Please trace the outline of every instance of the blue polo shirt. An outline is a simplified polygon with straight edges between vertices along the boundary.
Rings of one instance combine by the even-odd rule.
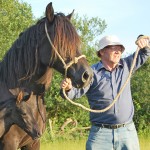
[[[91,83],[88,87],[81,89],[72,88],[67,94],[70,99],[80,98],[82,95],[86,94],[91,109],[93,109],[98,110],[103,109],[110,105],[114,99],[115,98],[128,77],[132,63],[134,56],[134,54],[122,59],[121,59],[119,63],[115,69],[111,72],[106,69],[103,65],[101,61],[93,65],[92,67],[94,75]],[[115,104],[107,111],[103,113],[96,113],[90,112],[90,120],[92,123],[99,124],[103,123],[104,124],[119,124],[126,123],[132,121],[134,113],[134,108],[131,93],[130,81],[129,81],[124,90],[120,96]],[[133,73],[140,67],[141,67],[148,58],[150,55],[150,49],[146,48],[148,49],[144,49],[140,50],[137,58]]]

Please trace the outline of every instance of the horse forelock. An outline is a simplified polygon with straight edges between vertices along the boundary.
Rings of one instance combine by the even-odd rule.
[[[68,18],[63,15],[63,14],[60,13],[56,15],[54,21],[55,30],[54,41],[54,45],[56,49],[57,49],[59,53],[62,57],[63,58],[70,57],[72,59],[74,58],[77,52],[80,48],[80,45],[81,43],[79,35],[78,36],[77,32],[74,27],[71,23]]]

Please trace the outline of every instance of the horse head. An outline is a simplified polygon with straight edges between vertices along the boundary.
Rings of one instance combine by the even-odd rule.
[[[28,100],[29,100],[31,95],[33,94],[31,93],[30,95],[23,91],[20,91],[17,97],[16,102],[16,109],[13,109],[12,114],[12,119],[15,124],[16,124],[32,137],[34,139],[38,138],[42,135],[40,135],[37,123],[33,115],[32,109],[30,105],[29,107]]]
[[[86,60],[84,55],[82,55],[80,50],[81,46],[81,43],[80,38],[70,20],[73,13],[73,12],[70,14],[66,16],[62,13],[56,13],[55,15],[52,5],[52,3],[49,3],[46,8],[45,15],[46,17],[42,19],[37,23],[42,25],[41,26],[41,31],[44,36],[43,38],[40,38],[40,43],[38,46],[39,51],[39,55],[41,63],[55,69],[62,74],[71,79],[74,86],[79,88],[84,87],[90,83],[93,74],[91,69]]]
[[[13,44],[4,57],[0,64],[0,81],[6,83],[8,88],[11,89],[19,87],[23,87],[32,88],[33,84],[35,84],[46,72],[47,68],[53,68],[59,72],[72,80],[73,86],[79,88],[87,86],[91,81],[93,74],[92,70],[84,56],[80,51],[81,47],[81,41],[79,36],[75,28],[72,24],[70,20],[73,12],[66,16],[62,13],[55,13],[51,2],[46,6],[45,17],[41,19],[34,25],[28,28],[23,32],[22,32],[18,38]]]

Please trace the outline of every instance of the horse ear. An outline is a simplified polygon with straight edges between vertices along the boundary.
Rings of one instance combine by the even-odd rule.
[[[24,96],[24,92],[22,91],[20,91],[17,97],[16,105],[17,104],[18,104],[22,101]]]
[[[72,13],[66,16],[70,21],[73,14],[74,14],[74,10],[73,9]]]
[[[19,88],[14,88],[16,89],[9,89],[9,91],[10,91],[12,95],[17,96],[19,94],[20,90]]]
[[[49,22],[52,22],[54,18],[54,10],[52,6],[52,2],[47,5],[45,15]]]

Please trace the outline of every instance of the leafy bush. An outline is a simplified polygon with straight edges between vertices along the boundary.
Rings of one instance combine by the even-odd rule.
[[[132,94],[134,102],[135,108],[135,112],[134,119],[137,129],[140,135],[141,134],[150,134],[150,90],[149,92],[150,86],[150,58],[135,74],[133,77],[132,82],[132,87],[131,85],[132,90]]]

